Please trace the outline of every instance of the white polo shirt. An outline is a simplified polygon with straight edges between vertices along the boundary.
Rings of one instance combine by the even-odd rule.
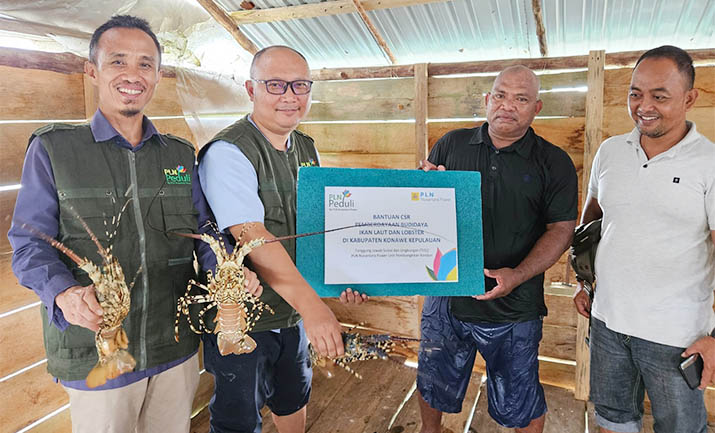
[[[640,134],[636,128],[631,133],[610,138],[601,145],[594,159],[589,186],[589,194],[597,199],[603,211],[602,238],[597,252],[595,266],[597,285],[592,314],[614,331],[662,344],[685,348],[704,335],[708,335],[715,325],[715,314],[713,310],[713,291],[715,287],[715,249],[710,232],[715,230],[715,144],[697,132],[694,124],[688,122],[689,132],[681,141],[668,150],[648,160],[640,144]]]

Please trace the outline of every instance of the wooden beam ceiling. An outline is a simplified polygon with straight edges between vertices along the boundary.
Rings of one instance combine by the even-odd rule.
[[[571,56],[531,59],[516,59],[470,62],[428,64],[428,76],[470,73],[496,73],[511,65],[522,64],[535,70],[572,69],[584,69],[588,67],[589,56]],[[84,58],[68,53],[48,53],[39,51],[0,47],[0,66],[7,66],[19,68],[48,70],[63,73],[83,73]],[[415,65],[396,65],[392,66],[377,66],[357,68],[331,68],[315,69],[311,71],[311,79],[323,81],[368,78],[410,78],[415,76]],[[631,52],[608,53],[604,56],[606,67],[633,67],[643,51],[629,51]],[[715,49],[697,49],[688,51],[696,67],[715,64]],[[175,77],[176,73],[175,67],[163,66],[164,76]]]
[[[255,9],[230,12],[230,15],[237,25],[282,21],[316,17],[352,13],[356,12],[353,0],[330,0],[330,1],[267,9]],[[450,0],[357,0],[365,11],[393,8],[439,2],[452,1]]]
[[[239,45],[252,54],[255,54],[258,50],[257,46],[239,29],[237,24],[226,11],[213,0],[197,0],[200,5],[220,24],[230,33],[239,44]]]
[[[361,0],[352,0],[355,8],[364,23],[383,52],[389,59],[392,65],[396,64],[396,60],[393,54],[388,46],[386,42],[367,14],[365,10],[361,4]]]
[[[542,12],[540,0],[532,0],[532,9],[536,25],[536,32],[539,44],[540,52],[542,57],[548,57],[548,48],[547,44],[545,26],[544,27]]]

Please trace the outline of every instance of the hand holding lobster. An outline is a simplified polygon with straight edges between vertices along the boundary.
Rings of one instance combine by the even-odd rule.
[[[88,328],[95,331],[95,343],[98,355],[98,362],[88,375],[86,381],[88,387],[92,388],[103,385],[107,381],[134,369],[136,362],[128,351],[128,338],[121,324],[130,311],[130,291],[135,282],[127,285],[122,268],[117,259],[112,253],[111,247],[103,247],[92,230],[76,211],[72,207],[68,208],[76,217],[96,247],[102,261],[99,266],[79,255],[62,243],[27,224],[21,224],[24,228],[57,249],[71,259],[82,271],[86,272],[93,284],[84,287],[78,286],[71,287],[55,297],[55,302],[70,323]],[[112,222],[116,224],[114,233],[107,233],[110,240],[116,235],[120,218],[129,201],[127,201],[117,217]],[[137,275],[142,271],[138,269]]]
[[[56,305],[61,309],[66,320],[71,324],[84,327],[97,332],[102,321],[103,312],[102,308],[98,302],[95,294],[94,285],[87,286],[73,286],[67,289],[56,296],[55,301]]]
[[[395,348],[395,343],[392,337],[386,334],[364,335],[353,332],[341,332],[344,353],[339,356],[323,356],[314,349],[312,342],[309,346],[310,359],[312,364],[324,368],[329,378],[333,376],[328,367],[332,364],[338,365],[359,379],[363,378],[347,364],[355,362],[374,359],[388,360],[388,356]]]

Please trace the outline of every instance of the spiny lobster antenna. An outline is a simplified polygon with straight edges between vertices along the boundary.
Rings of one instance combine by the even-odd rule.
[[[138,269],[132,281],[128,287],[128,290],[131,292],[135,284],[140,273],[142,273],[143,269],[143,265],[141,265]]]
[[[79,214],[72,206],[68,206],[68,208],[71,212],[77,219],[88,234],[89,234],[90,238],[98,248],[98,252],[105,262],[109,262],[109,254],[108,250],[103,247],[99,242],[96,236],[84,220]]]
[[[171,234],[183,237],[196,239],[198,240],[202,240],[202,239],[201,235],[197,234],[190,233],[172,232],[168,232],[171,233]]]
[[[286,240],[317,235],[342,230],[359,227],[366,226],[366,224],[353,224],[355,225],[344,226],[326,230],[312,232],[293,235],[289,235],[280,237],[276,237],[272,239],[267,239],[264,243],[269,243]]]
[[[226,252],[226,248],[223,236],[222,235],[217,224],[213,221],[209,220],[208,219],[204,225],[204,227],[208,226],[212,228],[218,239],[219,244],[224,252],[225,250]]]
[[[241,248],[246,244],[242,242],[246,232],[252,228],[254,224],[249,222],[243,224],[241,230],[237,239],[236,240],[236,246],[231,254],[232,258],[240,254]]]
[[[40,231],[34,227],[26,223],[22,223],[21,226],[24,229],[43,240],[67,256],[78,265],[81,266],[87,261],[81,258],[74,252],[67,247],[61,242]]]
[[[113,248],[113,240],[117,233],[120,224],[121,218],[130,202],[133,198],[129,198],[122,207],[118,215],[112,217],[111,223],[113,230],[110,234],[106,218],[104,218],[105,233],[108,239],[109,245],[107,248],[107,252],[111,252]],[[112,203],[115,203],[114,197],[112,195]]]

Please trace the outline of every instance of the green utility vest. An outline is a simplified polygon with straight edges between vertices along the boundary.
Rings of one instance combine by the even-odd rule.
[[[102,262],[96,246],[71,209],[75,210],[87,224],[104,247],[112,245],[112,253],[119,261],[128,284],[135,280],[131,293],[131,309],[123,324],[129,339],[129,351],[137,362],[135,371],[140,371],[182,358],[197,350],[199,338],[185,326],[180,327],[180,343],[174,341],[174,324],[178,298],[184,294],[189,280],[195,277],[193,262],[193,240],[166,233],[173,231],[191,233],[197,229],[197,215],[192,202],[191,182],[195,160],[193,146],[182,139],[168,135],[151,137],[137,153],[117,145],[113,141],[95,142],[89,125],[52,124],[37,130],[30,140],[38,136],[49,156],[59,201],[59,233],[57,239],[79,255],[101,266]],[[49,373],[62,380],[83,380],[97,361],[94,332],[71,324],[64,332],[53,326],[43,309],[43,330]],[[81,285],[92,284],[87,274],[66,256],[59,255]],[[110,238],[113,218],[118,216],[126,203],[116,234]]]
[[[269,232],[278,237],[296,234],[296,188],[298,168],[302,166],[311,166],[318,165],[318,158],[313,139],[302,132],[296,131],[291,133],[291,147],[285,151],[276,150],[257,128],[252,125],[247,116],[217,134],[200,152],[198,158],[200,162],[204,154],[213,142],[221,140],[234,144],[239,148],[255,168],[258,180],[258,195],[265,209],[264,225]],[[275,314],[264,312],[253,331],[260,331],[295,326],[300,319],[299,314],[262,279],[261,283],[264,288],[261,300],[271,306]],[[295,239],[280,241],[295,264],[296,250]],[[225,173],[224,176],[231,176],[231,173]]]

